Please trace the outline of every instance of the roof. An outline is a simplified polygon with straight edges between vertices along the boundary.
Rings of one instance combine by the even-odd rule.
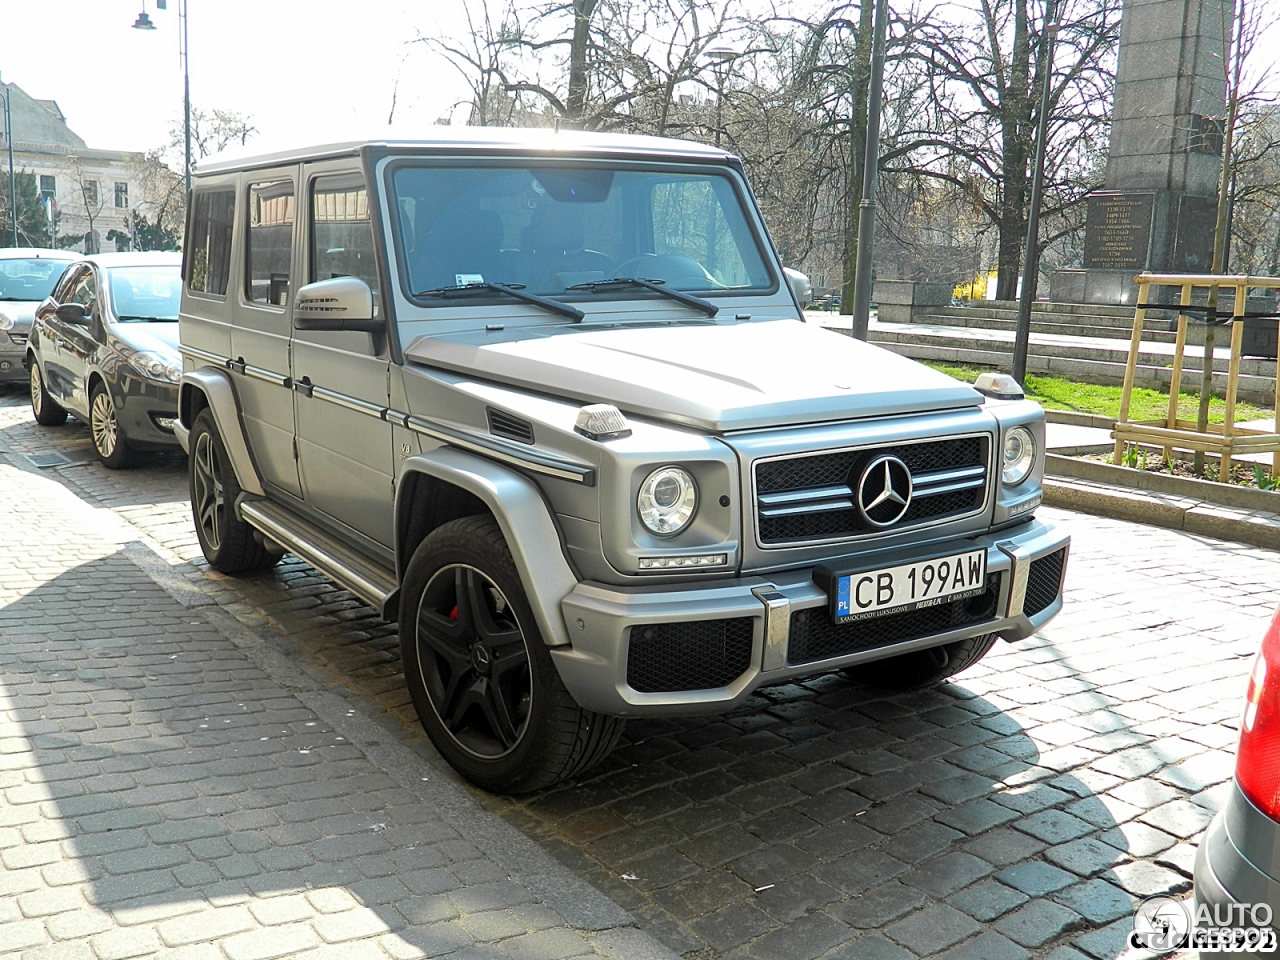
[[[145,266],[176,265],[181,263],[182,257],[181,253],[174,252],[153,251],[149,252],[135,252],[103,253],[88,255],[82,258],[86,261],[105,268],[132,266]]]
[[[733,155],[718,148],[695,142],[662,137],[549,129],[545,128],[471,127],[426,127],[423,139],[409,140],[367,139],[293,148],[264,153],[226,152],[196,165],[196,174],[209,174],[289,163],[356,155],[366,146],[393,153],[416,153],[428,151],[558,155],[582,154],[599,156],[676,158],[723,162]]]
[[[82,255],[74,251],[46,248],[24,247],[15,247],[13,248],[0,248],[0,260],[11,259],[46,259],[64,261],[80,260]]]

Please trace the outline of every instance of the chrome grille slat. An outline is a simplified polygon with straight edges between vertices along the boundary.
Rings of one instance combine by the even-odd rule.
[[[842,485],[783,493],[762,494],[758,498],[759,503],[770,506],[810,501],[817,501],[842,497],[849,499],[852,495],[852,489],[846,485]]]
[[[992,474],[989,459],[993,446],[990,434],[976,434],[886,443],[757,459],[752,465],[757,523],[757,538],[762,546],[775,547],[852,540],[976,515],[986,504],[988,487]],[[912,472],[913,491],[910,507],[900,521],[887,529],[874,529],[863,521],[855,501],[856,473],[876,457],[887,454],[900,458]]]
[[[975,479],[939,486],[916,487],[913,491],[913,497],[928,497],[968,489],[974,489],[985,485],[985,477],[980,477]]]
[[[847,493],[843,498],[813,503],[809,503],[778,507],[762,507],[759,512],[762,517],[774,517],[839,510],[846,510],[853,509],[854,505],[851,493]]]

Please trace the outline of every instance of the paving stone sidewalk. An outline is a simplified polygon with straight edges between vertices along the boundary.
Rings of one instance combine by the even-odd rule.
[[[729,716],[630,723],[619,751],[587,778],[528,798],[469,794],[637,917],[643,928],[688,960],[909,960],[916,957],[1108,960],[1123,956],[1135,901],[1156,893],[1187,894],[1195,845],[1229,779],[1245,675],[1280,592],[1280,553],[1211,538],[1047,509],[1041,514],[1073,532],[1066,612],[1037,636],[1014,646],[1001,643],[981,664],[935,691],[889,697],[835,675],[763,691]],[[396,745],[432,761],[404,692],[393,627],[292,557],[268,574],[234,580],[203,569],[192,537],[181,459],[161,457],[139,470],[112,473],[92,464],[51,468],[44,474],[155,546],[156,554],[131,548],[128,556],[146,565],[168,560],[152,573],[190,604],[204,604],[251,636],[288,638],[286,668],[301,678],[375,721],[362,747],[367,756]],[[74,461],[89,457],[84,427],[43,430],[32,425],[23,400],[0,397],[0,447],[35,456],[58,450]]]
[[[253,632],[173,573],[170,563],[138,541],[138,531],[110,512],[86,505],[55,480],[0,457],[0,701],[0,957],[28,960],[122,960],[136,956],[177,960],[264,960],[275,957],[351,960],[430,957],[529,960],[585,956],[669,960],[675,955],[635,927],[633,919],[498,817],[485,811],[438,769],[366,718],[363,703],[334,694],[298,668],[278,637]]]

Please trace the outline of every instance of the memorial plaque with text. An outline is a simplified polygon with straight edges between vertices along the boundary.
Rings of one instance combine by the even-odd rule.
[[[1096,192],[1087,198],[1086,232],[1084,262],[1085,268],[1141,270],[1146,268],[1151,236],[1154,201],[1154,195],[1149,193]]]

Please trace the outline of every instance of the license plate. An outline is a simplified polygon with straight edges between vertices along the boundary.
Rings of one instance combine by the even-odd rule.
[[[982,594],[986,588],[986,550],[979,549],[967,552],[875,570],[838,575],[833,594],[833,618],[840,624],[933,606]]]

